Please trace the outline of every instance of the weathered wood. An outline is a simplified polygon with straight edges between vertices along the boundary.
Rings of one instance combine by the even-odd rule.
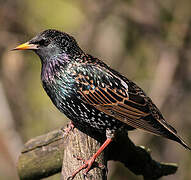
[[[177,165],[173,163],[161,163],[156,161],[152,159],[150,152],[150,150],[142,146],[135,146],[135,145],[128,137],[127,131],[123,133],[118,136],[117,136],[115,141],[111,145],[107,152],[108,158],[107,160],[113,160],[122,162],[127,168],[135,174],[138,175],[142,175],[144,179],[145,180],[156,180],[163,176],[174,174],[177,170]]]
[[[98,149],[102,144],[93,138],[80,131],[75,128],[72,133],[68,136],[67,142],[65,146],[64,154],[63,158],[62,175],[62,179],[65,180],[68,178],[65,178],[71,176],[73,172],[79,168],[83,163],[82,161],[77,159],[76,157],[79,157],[85,160],[88,160]],[[75,180],[82,180],[86,179],[90,180],[101,180],[106,179],[106,172],[103,168],[99,168],[97,165],[97,167],[90,170],[87,177],[84,177],[83,172],[83,170],[75,176]],[[97,163],[104,165],[106,161],[105,157],[103,152],[96,160],[96,164]]]
[[[57,173],[61,171],[63,157],[64,147],[64,143],[67,137],[63,136],[63,131],[61,130],[56,130],[49,133],[35,138],[30,140],[26,143],[24,148],[22,151],[18,161],[18,170],[19,176],[21,180],[25,180],[30,179],[30,180],[44,178],[42,177],[47,177],[53,174]]]
[[[81,166],[83,162],[76,159],[74,156],[84,158],[86,161],[101,145],[101,143],[85,134],[75,128],[75,129],[71,131],[67,134],[61,129],[53,131],[49,133],[35,138],[27,142],[19,157],[18,165],[18,169],[19,175],[21,180],[31,179],[38,179],[52,175],[61,171],[62,163],[63,161],[62,179],[67,179],[72,173],[75,170]],[[88,178],[94,179],[98,180],[105,179],[106,173],[105,169],[97,168],[93,168],[88,174]],[[104,156],[103,154],[95,161],[101,164],[104,164]],[[84,180],[84,177],[82,171],[74,178],[80,180]]]
[[[74,170],[78,168],[83,162],[76,159],[73,155],[80,157],[86,160],[99,148],[102,142],[100,142],[75,128],[74,130],[67,135],[61,129],[53,131],[49,133],[33,139],[26,143],[24,148],[19,158],[18,165],[18,169],[19,175],[21,180],[27,180],[38,179],[49,176],[62,171],[62,176],[64,180],[68,178]],[[126,167],[134,173],[138,175],[143,175],[145,180],[155,180],[163,176],[175,173],[177,169],[177,165],[173,164],[160,163],[152,159],[149,151],[142,147],[136,146],[133,143],[128,137],[127,133],[123,133],[116,137],[115,141],[112,142],[104,152],[96,161],[98,163],[105,164],[109,160],[113,160],[122,162]],[[94,168],[90,171],[88,179],[97,180],[101,180],[106,179],[106,174],[105,169],[98,168]],[[75,177],[76,180],[80,180],[84,179],[82,172]]]

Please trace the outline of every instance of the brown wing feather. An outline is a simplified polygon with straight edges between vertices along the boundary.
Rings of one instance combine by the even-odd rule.
[[[76,81],[78,84],[78,92],[81,98],[84,102],[89,104],[108,115],[113,117],[126,124],[135,128],[142,129],[157,135],[161,135],[168,138],[176,141],[182,144],[186,148],[190,149],[184,142],[177,134],[176,130],[167,123],[158,109],[152,102],[150,98],[146,96],[144,92],[135,84],[111,69],[110,70],[96,67],[96,69],[91,69],[91,71],[87,71],[85,76],[84,71],[80,73],[83,74],[76,77]],[[97,71],[97,74],[92,72]],[[89,76],[86,75],[90,73]],[[88,68],[88,66],[85,67]]]
[[[139,102],[133,102],[133,100],[130,100],[131,104],[134,103],[134,106],[133,107],[125,103],[129,102],[129,97],[125,97],[127,98],[123,98],[122,101],[116,101],[116,103],[104,104],[94,104],[95,107],[101,111],[102,111],[107,114],[135,128],[137,128],[149,131],[150,132],[156,134],[156,133],[162,135],[162,132],[158,129],[150,124],[150,122],[143,118],[148,116],[151,115],[150,112],[145,112],[140,110],[141,109],[145,109],[148,111],[148,106],[145,102],[142,104],[137,103]],[[112,95],[107,92],[104,93],[108,93],[108,97]],[[135,107],[136,105],[136,109]]]
[[[139,128],[159,135],[164,135],[165,128],[174,134],[176,134],[176,131],[168,125],[156,107],[152,102],[137,85],[128,80],[127,82],[122,78],[119,77],[106,69],[96,67],[96,69],[90,69],[97,73],[94,73],[87,75],[89,71],[86,72],[86,76],[83,72],[76,77],[76,81],[80,86],[78,90],[80,97],[84,102],[94,106],[94,107],[110,116],[111,116],[135,128]],[[97,77],[93,77],[94,74]],[[96,75],[99,74],[99,76]]]
[[[143,118],[150,115],[150,113],[148,109],[148,106],[144,99],[135,94],[129,93],[128,94],[128,89],[126,89],[122,86],[121,85],[121,89],[108,87],[103,87],[96,87],[95,89],[91,90],[83,90],[80,87],[78,91],[82,98],[85,102],[92,105],[99,110],[133,127],[138,128],[144,129],[151,132],[155,133],[159,133],[156,128],[153,127],[145,120]],[[91,86],[90,81],[89,82],[88,86]],[[85,79],[83,76],[83,81],[84,83]],[[79,77],[77,80],[80,81]]]

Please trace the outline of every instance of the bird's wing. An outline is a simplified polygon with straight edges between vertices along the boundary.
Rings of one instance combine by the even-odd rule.
[[[135,128],[139,128],[150,132],[156,134],[160,135],[164,135],[163,130],[167,128],[174,133],[177,132],[169,125],[168,125],[156,107],[153,109],[157,112],[152,111],[150,107],[155,104],[149,104],[151,103],[144,93],[140,88],[130,81],[123,79],[117,74],[105,68],[95,67],[90,67],[86,66],[76,78],[76,82],[78,83],[78,93],[80,97],[84,102],[89,104],[108,115],[113,117]],[[153,116],[153,112],[155,113],[155,117]]]

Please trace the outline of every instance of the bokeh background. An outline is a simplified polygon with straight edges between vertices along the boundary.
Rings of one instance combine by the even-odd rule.
[[[37,33],[45,29],[54,28],[70,33],[77,39],[81,47],[87,52],[103,60],[117,70],[141,86],[157,105],[163,113],[168,122],[176,128],[181,136],[191,145],[191,26],[191,0],[154,0],[95,0],[53,0],[0,0],[0,112],[0,179],[13,180],[17,179],[16,162],[19,154],[25,142],[33,137],[40,135],[59,127],[63,126],[67,121],[66,117],[55,108],[42,88],[40,80],[40,62],[38,57],[32,52],[11,52],[10,50],[19,44],[28,40]],[[152,155],[156,160],[161,161],[178,163],[179,168],[176,174],[162,178],[162,180],[191,180],[191,153],[172,141],[161,138],[137,130],[130,133],[130,138],[138,145],[143,145],[152,149]],[[109,167],[110,167],[109,180],[141,180],[142,178],[134,175],[120,163],[110,162]],[[46,179],[53,180],[60,179],[59,174]]]

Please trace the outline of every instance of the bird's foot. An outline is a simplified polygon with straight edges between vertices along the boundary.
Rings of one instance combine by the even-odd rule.
[[[60,129],[63,131],[64,131],[64,135],[69,135],[67,134],[75,128],[75,127],[72,121],[70,121],[67,125],[67,127],[65,128]]]
[[[78,169],[74,171],[70,177],[68,177],[68,180],[73,180],[76,175],[82,170],[85,169],[83,172],[84,176],[87,177],[88,173],[90,170],[95,161],[96,157],[94,156],[93,156],[88,160],[84,160],[83,158],[74,156],[77,160],[79,160],[83,161],[83,165],[78,168]],[[103,169],[104,167],[105,169],[105,166],[101,164],[97,164],[99,168]]]

